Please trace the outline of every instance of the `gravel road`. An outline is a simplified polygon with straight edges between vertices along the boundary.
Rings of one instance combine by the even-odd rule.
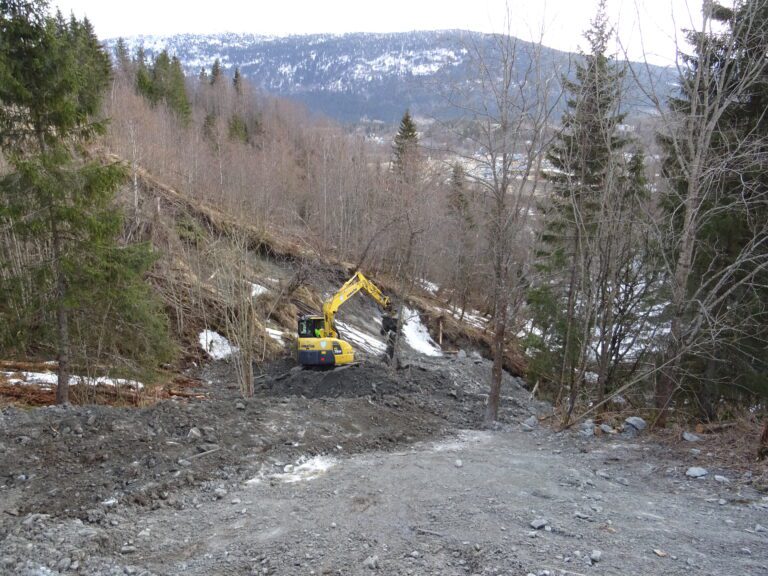
[[[0,421],[0,482],[0,573],[11,575],[299,575],[607,575],[767,575],[768,569],[768,497],[752,488],[745,479],[726,470],[711,470],[699,480],[685,475],[691,463],[646,439],[609,435],[586,437],[578,431],[556,433],[540,425],[523,426],[541,406],[522,407],[525,391],[507,383],[504,424],[490,432],[466,427],[481,408],[468,375],[487,368],[479,363],[460,367],[455,363],[412,372],[404,393],[356,397],[333,377],[329,398],[317,392],[322,375],[314,379],[305,374],[283,389],[299,396],[257,398],[235,406],[233,393],[199,403],[171,403],[138,412],[74,409],[62,415],[55,410],[5,414]],[[48,450],[44,426],[54,419],[68,420],[78,433],[68,445],[64,429],[54,440],[70,448],[62,452]],[[116,445],[115,453],[88,459],[73,448],[96,441],[101,446]],[[385,372],[349,373],[362,382],[365,375],[378,377],[376,389],[388,391]],[[124,448],[136,430],[143,443],[132,453]],[[152,442],[153,466],[146,468],[146,442]],[[35,468],[36,449],[50,461]],[[143,426],[150,422],[154,436],[148,441]],[[112,426],[98,425],[112,414]]]

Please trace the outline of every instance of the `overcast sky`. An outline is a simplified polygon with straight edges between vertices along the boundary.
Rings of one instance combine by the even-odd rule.
[[[572,51],[585,46],[582,34],[595,14],[597,0],[250,0],[220,0],[203,2],[195,0],[50,0],[51,6],[58,6],[66,15],[73,11],[79,18],[87,14],[101,39],[144,34],[209,33],[230,31],[270,35],[359,32],[388,32],[458,28],[486,32],[504,32],[508,7],[511,17],[509,25],[512,34],[525,39],[538,38],[541,29],[545,45]],[[670,64],[675,56],[675,40],[681,28],[690,28],[699,22],[701,0],[607,0],[609,13],[622,43],[633,59],[640,59],[645,52],[651,62]]]

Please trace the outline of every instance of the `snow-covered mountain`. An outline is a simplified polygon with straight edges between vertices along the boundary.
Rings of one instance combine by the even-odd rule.
[[[305,103],[309,109],[345,122],[355,122],[363,118],[393,122],[398,121],[407,107],[417,115],[445,117],[457,114],[446,98],[447,87],[471,88],[471,67],[468,47],[484,50],[495,38],[491,35],[452,30],[383,34],[314,35],[274,37],[230,33],[210,35],[139,36],[125,39],[132,51],[142,45],[150,57],[166,48],[170,54],[178,56],[189,73],[196,74],[201,67],[210,68],[216,58],[231,75],[236,67],[253,84],[272,94],[294,98]],[[541,59],[543,65],[553,72],[567,69],[572,54],[544,48]],[[520,72],[520,80],[529,63],[523,49],[516,64]],[[115,39],[106,40],[107,46],[114,46]],[[660,67],[653,72],[665,73]]]

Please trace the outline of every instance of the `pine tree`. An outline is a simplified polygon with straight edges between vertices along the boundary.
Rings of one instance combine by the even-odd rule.
[[[575,78],[563,80],[568,97],[561,128],[547,158],[553,169],[544,174],[553,186],[550,201],[544,208],[544,226],[540,238],[537,267],[545,279],[530,290],[528,297],[535,324],[545,336],[534,336],[527,344],[538,350],[533,364],[538,376],[570,390],[568,418],[573,408],[586,367],[588,349],[596,325],[611,329],[599,315],[603,312],[612,316],[613,305],[605,300],[613,298],[610,286],[615,282],[617,255],[613,249],[617,239],[609,237],[616,232],[611,223],[622,219],[614,212],[623,206],[620,196],[632,193],[621,188],[626,142],[616,130],[625,117],[620,111],[623,70],[617,67],[606,54],[607,44],[611,36],[603,0],[590,29],[585,34],[591,50],[576,64]]]
[[[233,114],[230,118],[228,125],[228,133],[230,139],[244,143],[249,143],[249,137],[248,128],[245,122],[239,114]]]
[[[154,99],[153,86],[152,79],[146,61],[146,54],[143,47],[140,46],[137,50],[135,58],[136,74],[135,82],[136,90],[140,94],[151,101]]]
[[[220,59],[216,58],[211,68],[210,79],[210,85],[217,85],[220,81],[223,75]]]
[[[454,274],[452,281],[453,292],[461,309],[460,319],[464,318],[474,276],[475,266],[475,256],[477,225],[467,193],[466,173],[459,163],[455,163],[452,168],[451,178],[447,201],[448,222],[452,232],[450,238],[450,248],[455,256]]]
[[[45,349],[50,341],[58,356],[57,403],[67,403],[73,334],[93,338],[93,326],[80,323],[89,313],[106,318],[106,311],[126,322],[126,297],[140,288],[142,271],[146,268],[146,249],[119,249],[115,242],[121,222],[111,203],[116,189],[124,177],[122,168],[84,161],[77,156],[78,145],[104,130],[104,122],[94,120],[110,78],[110,59],[99,44],[88,21],[48,16],[44,1],[4,0],[0,2],[0,123],[0,145],[13,171],[0,180],[0,219],[18,240],[31,248],[38,258],[27,268],[12,267],[10,259],[0,258],[0,339],[4,348],[19,350]],[[159,336],[144,351],[161,350],[168,337],[162,328],[152,333]],[[125,294],[107,298],[117,277],[127,289]],[[111,336],[126,336],[119,323],[110,324]],[[165,323],[152,310],[144,319],[152,318],[159,326]]]
[[[406,110],[401,120],[397,134],[395,135],[393,147],[393,168],[396,174],[401,178],[405,180],[412,179],[417,168],[418,160],[418,133],[416,125],[411,116],[409,110]]]
[[[186,79],[179,58],[175,55],[171,61],[168,83],[168,90],[165,96],[166,101],[168,105],[177,115],[183,124],[187,124],[191,116],[191,105],[187,94],[186,83]]]
[[[668,259],[678,264],[670,278],[672,298],[672,328],[666,358],[682,357],[663,372],[656,401],[664,416],[675,387],[693,391],[703,418],[714,418],[718,401],[723,396],[738,398],[748,394],[768,395],[768,288],[766,233],[764,223],[768,221],[768,205],[764,200],[768,184],[768,145],[768,122],[764,116],[768,100],[768,82],[764,63],[768,37],[768,8],[763,1],[736,1],[732,9],[713,3],[704,4],[705,16],[718,22],[723,31],[716,33],[689,32],[689,41],[695,52],[684,56],[679,95],[671,99],[670,107],[679,124],[678,132],[668,131],[659,137],[666,151],[663,172],[671,186],[664,204],[675,231],[669,241]],[[680,147],[676,142],[689,142],[688,133],[696,133],[699,146]],[[707,320],[701,323],[702,310]]]
[[[240,67],[236,67],[234,72],[233,81],[233,87],[239,96],[242,92],[242,77],[239,68]]]
[[[122,37],[117,40],[114,50],[115,63],[117,68],[121,73],[126,74],[131,70],[131,59],[128,47],[124,39]]]

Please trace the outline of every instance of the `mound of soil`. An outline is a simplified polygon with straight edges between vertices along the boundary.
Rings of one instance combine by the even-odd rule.
[[[404,372],[395,370],[384,365],[370,362],[365,364],[346,366],[328,370],[304,369],[295,366],[289,372],[265,379],[260,385],[260,392],[267,396],[302,396],[306,398],[354,398],[358,397],[408,394],[425,391],[434,391],[439,385],[440,375],[422,370]]]

